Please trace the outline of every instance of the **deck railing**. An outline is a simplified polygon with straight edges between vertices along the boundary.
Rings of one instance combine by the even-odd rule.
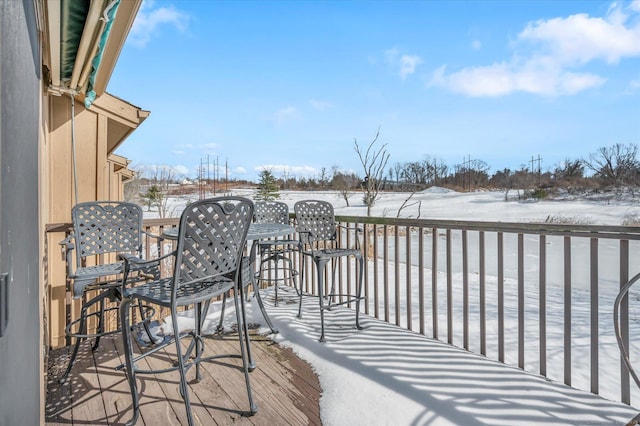
[[[337,221],[346,226],[363,228],[362,248],[366,254],[364,311],[374,317],[569,385],[630,404],[632,395],[628,371],[621,362],[613,331],[613,301],[620,287],[640,270],[640,265],[630,261],[640,255],[640,227],[487,222],[337,216]],[[356,281],[354,262],[342,261],[336,275],[339,293],[353,293]],[[164,228],[177,226],[177,219],[145,220],[146,231],[160,235]],[[622,301],[621,310],[623,340],[628,348],[630,340],[628,301]],[[149,238],[146,249],[148,259],[167,252],[167,243],[157,243]],[[315,274],[307,273],[303,285],[304,292],[317,294]],[[353,245],[352,232],[343,235],[345,245]],[[632,342],[640,341],[638,332],[632,332]]]

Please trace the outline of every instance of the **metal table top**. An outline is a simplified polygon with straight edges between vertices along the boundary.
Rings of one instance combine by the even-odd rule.
[[[291,235],[295,233],[295,228],[290,225],[270,223],[252,223],[249,228],[247,236],[247,240],[257,240],[282,236]],[[168,239],[175,240],[178,238],[178,227],[171,228],[163,230],[163,236]]]

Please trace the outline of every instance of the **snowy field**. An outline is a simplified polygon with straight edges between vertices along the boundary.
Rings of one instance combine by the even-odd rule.
[[[608,195],[590,199],[565,197],[560,200],[524,201],[506,201],[504,192],[489,192],[459,193],[439,188],[433,188],[413,195],[399,217],[501,222],[542,222],[549,221],[599,225],[622,225],[636,220],[640,215],[640,200],[631,197],[620,198]],[[606,253],[609,248],[605,245],[600,254],[604,259],[600,268],[599,326],[600,342],[600,395],[615,401],[619,400],[619,355],[613,332],[612,306],[617,290],[618,265],[614,262],[608,262]],[[572,385],[580,389],[589,390],[589,338],[590,334],[589,313],[588,270],[578,268],[572,277],[575,282],[572,292]],[[554,280],[554,269],[562,269],[549,260],[549,277],[547,290],[548,376],[555,381],[562,382],[563,345],[563,306],[564,297],[561,278]],[[507,364],[517,365],[517,291],[516,270],[505,270],[505,340]],[[525,296],[526,371],[537,372],[539,368],[537,335],[538,331],[537,309],[539,296],[535,285],[526,285]],[[349,208],[341,196],[334,192],[316,192],[282,191],[280,197],[293,211],[293,204],[299,199],[320,199],[332,202],[337,215],[366,216],[366,209],[361,200],[361,194],[355,193],[350,196]],[[487,326],[488,358],[497,359],[497,278],[488,267],[486,280],[487,294]],[[332,375],[342,370],[327,368],[326,359],[310,353],[294,341],[281,334],[277,339],[295,350],[318,370],[324,390],[342,379]],[[381,196],[373,210],[372,216],[396,217],[401,206],[411,194],[404,193],[388,193]],[[445,275],[439,271],[439,304],[440,339],[446,341],[446,320]],[[479,308],[472,300],[470,311],[471,331],[470,340],[472,352],[479,352]],[[640,346],[632,342],[640,342],[640,327],[633,327],[640,321],[632,293],[631,314],[632,353],[640,353]],[[454,271],[454,318],[461,318],[462,278],[461,271]],[[344,395],[324,392],[320,407],[334,407]],[[470,269],[470,292],[477,295],[479,283],[477,270]],[[417,330],[419,318],[417,312],[417,291],[412,291],[413,329]],[[189,199],[171,199],[171,209],[177,216]],[[461,346],[462,326],[458,322],[454,326],[454,344]],[[326,424],[339,424],[334,408],[333,414],[322,413]],[[640,407],[640,396],[632,381],[632,404]],[[232,194],[252,198],[255,191],[243,190]],[[417,265],[411,266],[412,282],[416,284],[418,274]],[[393,424],[393,412],[389,413],[390,418],[376,424]],[[638,251],[638,247],[631,243],[631,259]],[[427,317],[427,335],[431,334],[429,313]],[[260,323],[260,316],[253,311],[252,319]],[[554,240],[549,238],[549,251],[554,250]],[[632,363],[640,365],[640,357],[632,357]],[[435,418],[423,424],[441,424]],[[431,307],[431,295],[427,295],[426,306]],[[549,424],[542,418],[531,423]],[[158,217],[156,212],[147,212],[149,217]],[[470,259],[477,259],[477,253],[470,253]],[[615,253],[616,245],[612,242],[610,249]],[[406,324],[406,311],[400,314]],[[487,258],[487,264],[494,264],[495,260]],[[572,424],[564,419],[558,424]],[[637,269],[632,260],[632,273]],[[332,342],[328,336],[330,346],[341,341]],[[425,272],[425,276],[431,276],[431,270]],[[562,246],[561,241],[556,244],[558,249]],[[368,302],[373,313],[372,300]],[[353,339],[358,332],[353,330]],[[363,354],[368,348],[362,347]]]
[[[624,221],[640,217],[640,196],[634,197],[628,193],[621,197],[610,194],[602,194],[590,197],[579,197],[566,195],[556,199],[517,201],[505,201],[505,193],[500,191],[485,191],[461,193],[437,187],[433,187],[417,193],[382,193],[372,210],[372,216],[385,217],[397,217],[400,207],[410,197],[406,208],[402,209],[399,217],[409,218],[515,222],[544,222],[549,218],[560,218],[569,220],[574,223],[601,225],[622,225]],[[349,195],[349,208],[342,196],[334,191],[281,191],[279,200],[288,204],[291,211],[295,202],[304,199],[316,199],[332,202],[337,215],[366,216],[366,208],[362,201],[362,194],[354,192]],[[179,216],[186,203],[197,199],[197,194],[170,199],[167,211],[173,216]],[[240,189],[227,193],[253,199],[256,190]],[[158,217],[158,211],[146,211],[145,218]],[[513,199],[516,195],[516,191],[510,191],[508,195]]]

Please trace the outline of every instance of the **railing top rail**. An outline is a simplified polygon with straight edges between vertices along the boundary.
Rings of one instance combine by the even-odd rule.
[[[369,224],[417,227],[425,228],[474,230],[479,231],[513,233],[554,235],[582,237],[591,237],[636,240],[640,240],[640,227],[626,226],[596,225],[558,224],[515,222],[495,222],[423,219],[393,218],[354,216],[341,216],[337,215],[336,220],[342,222]]]
[[[472,221],[429,219],[399,218],[381,217],[351,216],[336,215],[336,220],[340,222],[423,228],[430,229],[473,230],[477,231],[551,235],[616,239],[640,240],[640,227],[628,226],[598,225],[564,224],[531,223],[521,222],[494,222]],[[156,218],[154,219],[144,219],[144,226],[148,227],[155,226],[177,226],[180,218]],[[71,224],[67,223],[46,224],[46,232],[54,232],[67,230]]]

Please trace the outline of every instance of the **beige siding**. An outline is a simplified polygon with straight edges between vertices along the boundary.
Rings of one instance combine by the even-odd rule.
[[[75,101],[75,148],[77,179],[73,176],[73,159],[71,105],[70,96],[49,96],[45,98],[48,106],[48,120],[51,124],[43,154],[46,159],[42,167],[43,184],[47,224],[71,223],[71,207],[78,202],[98,200],[122,200],[124,192],[124,183],[132,174],[127,168],[128,159],[110,154],[109,149],[115,149],[122,141],[122,136],[130,134],[142,120],[132,121],[139,109],[105,93],[107,99],[95,108],[85,109],[80,101]],[[72,300],[67,288],[64,256],[59,244],[65,237],[65,232],[48,232],[44,244],[44,257],[47,261],[45,268],[45,291],[48,298],[48,333],[51,346],[58,347],[65,344],[64,328],[69,318],[77,318],[81,301]],[[74,199],[76,180],[78,187],[78,200]],[[110,129],[114,129],[118,136],[110,135]],[[127,132],[122,130],[126,123]]]

